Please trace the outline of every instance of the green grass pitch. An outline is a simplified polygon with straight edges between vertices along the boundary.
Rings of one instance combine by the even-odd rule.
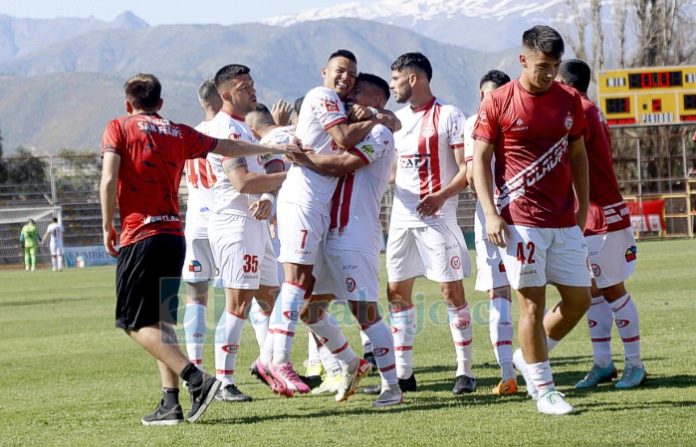
[[[420,391],[405,395],[406,405],[384,409],[372,408],[373,396],[355,395],[346,403],[336,404],[331,396],[302,396],[291,399],[276,397],[249,375],[247,368],[258,352],[252,328],[247,324],[237,365],[237,385],[255,398],[253,403],[231,404],[214,403],[199,423],[168,427],[142,427],[139,417],[152,411],[161,395],[154,361],[113,325],[114,291],[114,269],[110,267],[72,269],[56,274],[44,268],[36,272],[0,271],[0,445],[361,445],[666,445],[696,445],[696,260],[696,241],[640,242],[638,269],[626,285],[640,308],[642,351],[650,378],[643,388],[621,392],[606,384],[588,392],[572,388],[591,365],[591,348],[584,320],[553,352],[552,364],[556,381],[578,413],[563,417],[538,415],[534,404],[522,394],[501,398],[489,394],[499,377],[488,335],[486,297],[481,293],[473,293],[473,277],[464,282],[474,315],[474,371],[480,387],[476,393],[459,397],[450,394],[456,361],[437,287],[420,279],[415,288],[422,298],[419,308],[420,331],[415,343],[415,369]],[[294,350],[294,363],[299,366],[306,355],[306,330],[299,328]],[[620,370],[623,366],[621,342],[614,329],[613,343],[614,359]],[[223,308],[218,294],[208,314],[209,340],[214,329],[215,310]],[[355,325],[345,329],[354,347],[359,351],[359,339]],[[213,354],[210,344],[205,351],[206,368],[213,369]],[[187,392],[181,392],[185,412],[189,405]],[[556,291],[548,293],[550,304],[557,299]],[[372,376],[362,383],[376,383],[378,377]],[[345,309],[336,306],[340,320]]]

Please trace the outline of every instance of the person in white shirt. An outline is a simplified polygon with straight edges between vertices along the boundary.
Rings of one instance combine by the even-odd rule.
[[[52,223],[48,225],[46,232],[42,239],[41,243],[45,244],[50,237],[50,248],[52,264],[52,271],[62,271],[63,269],[64,254],[63,239],[64,228],[58,221],[57,217],[53,217]]]

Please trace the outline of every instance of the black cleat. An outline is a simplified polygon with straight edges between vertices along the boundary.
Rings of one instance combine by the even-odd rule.
[[[372,364],[373,368],[373,371],[378,371],[378,368],[375,356],[374,356],[373,352],[368,352],[363,355],[364,360]]]
[[[302,382],[303,382],[311,389],[313,389],[319,386],[322,382],[322,377],[318,375],[305,376],[301,375],[298,374],[298,376]]]
[[[417,384],[416,379],[414,374],[412,374],[409,378],[405,379],[398,379],[398,383],[400,388],[403,392],[415,392],[417,388]]]
[[[375,384],[377,385],[369,386],[365,387],[361,389],[362,394],[375,395],[379,395],[381,392],[381,384]]]
[[[247,395],[237,388],[237,386],[233,384],[230,384],[220,388],[215,397],[217,400],[227,402],[250,402],[254,399]]]
[[[164,402],[162,399],[156,409],[152,414],[144,416],[141,420],[142,424],[147,426],[154,425],[176,425],[184,422],[183,412],[181,406],[178,404],[172,408],[164,408]]]
[[[464,375],[460,375],[455,378],[455,382],[454,386],[452,390],[453,394],[458,395],[465,393],[471,393],[475,391],[477,386],[474,378]]]
[[[196,387],[189,386],[189,392],[192,401],[192,405],[187,417],[188,422],[196,422],[206,410],[221,386],[221,382],[214,377],[204,375],[202,383]]]

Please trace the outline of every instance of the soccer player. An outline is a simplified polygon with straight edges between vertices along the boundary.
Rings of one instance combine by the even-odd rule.
[[[50,237],[50,248],[52,263],[52,271],[62,271],[63,267],[63,257],[64,253],[63,244],[63,237],[64,229],[62,225],[58,223],[57,217],[53,217],[52,223],[48,225],[46,232],[41,240],[41,244],[45,244]]]
[[[486,235],[489,241],[498,246],[511,287],[517,291],[520,307],[519,336],[521,348],[513,354],[513,361],[525,378],[529,394],[537,398],[538,412],[557,415],[572,412],[573,408],[555,388],[547,353],[577,324],[589,307],[590,274],[587,264],[587,250],[581,229],[585,224],[588,207],[588,170],[583,138],[585,120],[579,93],[554,81],[564,49],[564,43],[557,31],[547,26],[536,26],[523,33],[523,51],[519,58],[523,69],[520,78],[499,88],[485,98],[480,107],[474,133],[474,176],[476,189],[486,220]],[[546,283],[556,284],[562,300],[544,315]],[[495,155],[494,174],[489,168]],[[494,181],[496,186],[495,202],[492,185]],[[575,210],[576,194],[578,207],[577,216]]]
[[[19,240],[24,250],[25,271],[35,271],[36,265],[36,251],[38,244],[38,231],[34,219],[29,219],[27,223],[21,228]]]
[[[487,292],[490,300],[489,332],[496,359],[501,369],[501,381],[493,390],[493,394],[500,395],[515,394],[518,390],[512,358],[513,354],[512,342],[513,336],[513,327],[511,311],[511,295],[509,283],[505,272],[505,268],[497,247],[487,240],[485,234],[485,220],[480,203],[477,202],[475,217],[475,235],[477,271],[475,289]],[[490,70],[480,79],[480,90],[481,100],[497,88],[510,82],[509,76],[504,72],[497,70]],[[464,128],[465,140],[465,155],[467,166],[467,181],[473,186],[473,149],[474,141],[472,135],[477,116],[473,115],[466,120]]]
[[[163,397],[154,413],[142,418],[143,425],[171,425],[183,422],[183,413],[178,400],[178,380],[180,376],[187,384],[193,402],[186,420],[196,422],[207,408],[220,386],[220,382],[199,370],[179,349],[173,327],[177,319],[178,291],[185,252],[183,227],[180,221],[177,192],[185,161],[192,158],[200,158],[210,151],[230,158],[269,152],[283,153],[292,147],[266,147],[238,141],[218,140],[206,136],[185,125],[171,122],[157,114],[163,104],[159,80],[151,74],[136,74],[124,84],[126,116],[112,120],[105,129],[102,145],[103,166],[100,187],[104,245],[108,253],[118,257],[116,284],[116,326],[123,329],[131,338],[157,360],[163,389]],[[113,223],[117,201],[121,219],[120,249]]]
[[[186,284],[186,303],[184,317],[185,344],[189,360],[202,369],[203,355],[206,333],[205,317],[208,300],[209,283],[215,275],[216,269],[208,237],[208,221],[212,203],[212,193],[211,188],[215,180],[212,168],[205,157],[187,160],[185,166],[185,176],[188,192],[185,226],[186,252],[182,275],[182,279]],[[196,130],[210,136],[210,123],[222,106],[222,100],[219,95],[213,79],[207,79],[198,88],[198,99],[204,114],[204,120],[195,127]]]
[[[615,388],[631,388],[641,385],[647,376],[640,354],[640,333],[638,309],[625,288],[624,282],[635,270],[637,250],[627,207],[621,195],[612,162],[611,141],[608,125],[602,113],[586,96],[591,77],[590,67],[582,60],[572,59],[562,63],[558,75],[559,81],[577,90],[581,95],[587,126],[584,136],[589,166],[589,182],[590,211],[584,231],[593,278],[592,293],[592,303],[587,314],[594,359],[594,365],[584,379],[575,384],[576,388],[589,388],[617,377],[617,370],[612,361],[611,352],[611,335],[612,319],[616,325],[624,346],[625,364],[622,378],[615,384]]]
[[[300,380],[290,361],[290,354],[300,308],[305,297],[311,295],[314,279],[320,273],[313,271],[330,224],[331,199],[338,182],[338,177],[321,175],[305,167],[293,164],[279,193],[277,209],[279,236],[281,248],[279,259],[284,265],[284,279],[279,297],[280,303],[273,311],[271,327],[274,334],[274,352],[269,371],[276,380],[292,390],[308,393],[309,387]],[[346,50],[338,50],[330,55],[326,65],[322,70],[323,85],[310,90],[305,96],[298,120],[296,134],[303,146],[318,154],[340,155],[342,149],[350,149],[363,140],[378,121],[377,117],[349,124],[343,102],[354,86],[357,73],[357,63],[354,54]],[[365,365],[357,361],[351,363],[346,373],[354,377]]]
[[[212,167],[215,180],[213,187],[213,211],[210,216],[208,232],[215,262],[218,267],[225,292],[225,311],[221,316],[216,330],[215,357],[217,378],[223,382],[218,398],[225,401],[251,401],[250,397],[239,390],[234,382],[234,371],[247,311],[254,297],[266,314],[260,320],[256,311],[253,322],[260,348],[265,340],[268,327],[268,316],[274,304],[273,291],[278,288],[277,265],[271,245],[267,221],[271,214],[274,197],[271,193],[277,189],[285,179],[285,172],[266,173],[256,157],[227,158],[214,154],[208,154],[208,160]],[[223,102],[222,108],[210,122],[211,135],[221,138],[257,142],[252,132],[245,123],[245,116],[257,106],[254,81],[247,66],[232,63],[221,68],[215,75],[215,84]]]
[[[379,261],[382,233],[379,217],[381,200],[388,186],[390,172],[394,157],[393,134],[385,125],[376,125],[364,140],[351,149],[337,156],[314,154],[295,154],[291,158],[319,173],[341,177],[332,198],[330,228],[324,248],[325,273],[317,279],[313,296],[301,312],[301,317],[315,335],[340,361],[343,368],[358,360],[334,318],[326,310],[326,305],[332,298],[346,299],[361,328],[371,342],[382,378],[381,393],[374,406],[395,406],[403,402],[395,370],[394,342],[389,329],[380,316],[378,307]],[[389,86],[386,81],[374,75],[362,73],[357,77],[354,90],[349,95],[349,101],[376,114],[384,108],[389,98]],[[342,383],[336,396],[337,401],[344,401],[354,392],[359,376],[351,383]],[[361,109],[353,115],[363,115]]]
[[[435,97],[431,91],[432,67],[427,57],[420,53],[407,53],[398,57],[391,66],[391,88],[397,103],[408,105],[396,112],[403,128],[394,135],[397,154],[394,197],[386,253],[390,316],[396,351],[396,369],[402,391],[416,391],[416,385],[412,359],[416,328],[412,294],[415,278],[421,276],[439,283],[442,295],[446,303],[452,338],[455,346],[457,365],[453,394],[471,393],[477,388],[471,367],[472,333],[470,310],[465,299],[462,278],[469,275],[469,257],[461,229],[457,226],[456,211],[459,192],[467,186],[463,134],[465,117],[459,109]]]

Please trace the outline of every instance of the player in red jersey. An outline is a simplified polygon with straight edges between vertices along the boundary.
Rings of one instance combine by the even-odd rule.
[[[625,349],[625,364],[622,379],[614,385],[618,388],[633,388],[643,383],[647,375],[640,354],[640,334],[638,309],[625,288],[624,282],[633,272],[635,268],[637,251],[627,207],[622,197],[613,167],[612,160],[610,132],[605,118],[599,109],[586,96],[591,77],[590,67],[581,60],[574,59],[562,62],[558,76],[559,81],[575,89],[581,94],[587,125],[584,138],[588,156],[590,185],[590,210],[584,232],[593,276],[592,303],[587,316],[594,357],[594,365],[585,378],[576,384],[576,388],[588,388],[617,377],[617,370],[612,361],[611,352],[611,337],[612,319],[616,325]]]
[[[188,422],[196,422],[207,408],[220,386],[220,382],[199,370],[180,350],[172,326],[177,319],[178,292],[185,252],[184,231],[180,218],[177,193],[184,165],[187,159],[202,157],[211,152],[236,157],[269,152],[284,153],[293,146],[261,146],[244,142],[213,139],[185,125],[174,123],[157,115],[162,106],[160,81],[152,74],[136,74],[124,84],[126,116],[112,120],[105,129],[102,146],[103,167],[100,188],[104,247],[113,256],[118,256],[116,284],[116,326],[125,330],[132,339],[157,359],[164,395],[155,412],[142,418],[143,425],[171,425],[183,422],[184,418],[178,399],[178,377],[187,382],[193,405],[187,417]],[[120,248],[117,248],[117,234],[113,224],[117,201],[121,219]]]
[[[565,414],[574,410],[555,388],[547,352],[574,327],[589,307],[590,272],[587,266],[587,251],[581,229],[585,223],[589,203],[587,161],[583,140],[585,122],[580,95],[572,89],[554,81],[564,49],[563,41],[558,32],[547,26],[536,26],[523,33],[522,73],[520,78],[497,89],[482,101],[474,131],[474,175],[476,190],[486,218],[486,232],[488,240],[499,247],[510,284],[517,292],[520,304],[519,338],[522,349],[513,354],[513,362],[523,372],[530,395],[538,397],[537,407],[540,413]],[[556,284],[562,300],[544,315],[547,283]],[[495,154],[493,180],[489,163]],[[495,198],[491,185],[495,181]],[[579,207],[575,212],[576,196]]]

